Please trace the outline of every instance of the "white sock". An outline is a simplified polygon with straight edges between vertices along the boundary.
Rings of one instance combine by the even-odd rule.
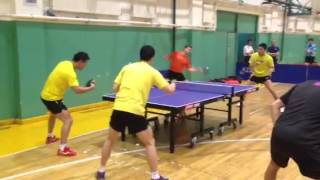
[[[156,172],[151,172],[151,178],[154,179],[159,179],[160,178],[159,171],[154,171]]]
[[[101,166],[98,170],[100,172],[105,172],[106,170],[105,166]]]
[[[48,133],[48,137],[54,137],[54,133]]]
[[[61,144],[60,143],[59,148],[62,152],[64,149],[67,145],[68,144]]]

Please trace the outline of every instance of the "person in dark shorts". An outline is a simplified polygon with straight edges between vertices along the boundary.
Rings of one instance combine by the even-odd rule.
[[[264,42],[259,45],[258,51],[251,56],[249,63],[250,68],[252,72],[252,74],[250,80],[250,84],[264,84],[273,97],[274,99],[278,99],[278,97],[274,90],[273,91],[272,86],[271,75],[274,70],[274,65],[272,57],[270,55],[266,53],[267,46]]]
[[[173,52],[166,57],[167,60],[170,61],[170,66],[168,76],[168,78],[171,82],[172,80],[181,81],[185,81],[186,79],[183,73],[184,73],[185,70],[188,70],[190,72],[198,72],[203,70],[200,68],[196,68],[192,67],[189,57],[189,53],[190,54],[192,50],[192,46],[190,45],[186,45],[183,51],[177,51]]]
[[[169,84],[160,73],[160,72],[152,67],[153,59],[155,55],[155,51],[152,46],[146,45],[141,48],[140,53],[140,60],[141,61],[124,66],[114,81],[113,91],[116,92],[116,97],[111,118],[109,133],[102,149],[100,167],[96,174],[96,178],[99,180],[104,180],[106,177],[106,171],[105,166],[110,156],[112,148],[118,139],[120,133],[124,131],[127,126],[131,134],[136,134],[143,144],[146,150],[147,157],[151,171],[151,180],[169,180],[159,175],[157,164],[157,155],[154,138],[151,130],[148,126],[147,120],[145,118],[145,109],[151,88],[155,86],[167,93],[171,93],[175,91],[175,84]]]
[[[66,60],[59,63],[50,74],[45,84],[41,93],[41,100],[48,110],[50,112],[48,120],[48,135],[46,139],[46,144],[56,143],[59,139],[53,134],[53,131],[55,126],[56,118],[60,119],[63,123],[61,130],[61,140],[57,154],[60,156],[75,156],[76,152],[67,146],[67,140],[69,135],[73,120],[67,108],[64,104],[63,99],[66,92],[70,87],[75,93],[80,94],[85,93],[91,91],[95,88],[95,82],[90,83],[89,87],[81,87],[79,84],[76,72],[76,70],[81,70],[85,68],[89,59],[89,55],[84,52],[77,52],[74,56],[72,61]]]
[[[274,64],[275,66],[278,62],[278,58],[280,53],[280,49],[278,45],[277,47],[276,41],[273,40],[271,45],[268,49],[268,51],[269,55],[273,58]]]
[[[272,118],[274,122],[274,126],[271,139],[271,157],[272,159],[265,173],[265,180],[275,180],[279,169],[287,167],[290,158],[296,162],[301,172],[304,176],[315,179],[320,179],[320,113],[319,109],[320,105],[320,81],[306,81],[306,82],[296,85],[279,99],[272,104]],[[283,113],[280,112],[283,107],[285,109]]]
[[[306,49],[306,53],[305,62],[306,65],[311,65],[316,63],[315,58],[316,60],[316,55],[317,45],[314,43],[314,39],[313,38],[309,38],[308,41]]]

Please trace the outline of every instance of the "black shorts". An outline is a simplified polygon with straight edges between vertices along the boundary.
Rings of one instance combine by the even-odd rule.
[[[258,84],[262,83],[260,84],[262,84],[266,82],[267,80],[271,80],[271,76],[267,76],[261,77],[252,76],[250,79],[250,81],[252,81]]]
[[[186,79],[183,73],[179,73],[175,72],[169,70],[168,77],[168,78],[171,82],[173,80],[180,81],[185,81]]]
[[[311,64],[315,63],[315,57],[313,56],[306,56],[305,59],[305,63],[307,63]]]
[[[58,114],[62,112],[62,110],[67,110],[67,107],[64,105],[63,100],[52,101],[48,101],[41,98],[41,100],[48,110],[49,111],[53,114]]]
[[[126,127],[128,127],[129,133],[132,134],[136,134],[147,129],[148,127],[148,123],[145,117],[137,115],[127,112],[122,111],[114,110],[111,117],[110,126],[115,130],[119,132],[124,132]]]
[[[244,56],[244,63],[248,66],[249,66],[250,56]]]
[[[274,65],[278,64],[278,59],[279,58],[275,57],[272,56],[274,64]]]
[[[316,179],[320,179],[320,155],[319,146],[309,147],[306,145],[298,145],[293,143],[287,142],[283,139],[279,138],[273,132],[271,140],[271,156],[273,161],[279,166],[283,168],[287,167],[289,159],[292,158],[297,164],[300,170],[301,174],[310,178]],[[318,151],[314,150],[318,148]]]

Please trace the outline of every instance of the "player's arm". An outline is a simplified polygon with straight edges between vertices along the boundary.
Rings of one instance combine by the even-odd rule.
[[[91,91],[95,88],[96,84],[95,81],[92,80],[89,85],[90,86],[84,87],[80,86],[77,78],[76,74],[67,74],[66,79],[67,77],[68,84],[76,94],[81,94]]]
[[[113,87],[112,88],[115,93],[117,93],[120,89],[120,87],[123,76],[126,66],[124,67],[123,67],[116,77],[114,81]]]
[[[274,63],[272,58],[269,58],[268,62],[269,68],[270,73],[274,72],[275,68],[274,67]]]
[[[175,83],[172,83],[168,85],[161,89],[163,91],[166,93],[170,94],[174,92],[175,92],[176,88],[176,87]]]
[[[291,96],[293,92],[296,87],[295,85],[293,88],[292,88],[286,93],[278,99],[272,103],[271,108],[271,115],[273,123],[275,123],[278,119],[282,112],[281,113],[281,108],[283,108],[288,105],[290,97]]]
[[[115,93],[117,93],[118,92],[120,88],[120,84],[116,83],[114,83],[113,86],[113,88],[112,88]]]
[[[202,72],[202,69],[200,68],[193,67],[189,59],[188,61],[187,59],[188,63],[186,66],[187,70],[191,73],[196,72]]]
[[[82,94],[93,90],[95,87],[96,86],[94,82],[92,82],[89,87],[84,87],[78,86],[72,87],[73,91],[77,94]]]
[[[174,53],[174,52],[171,53],[165,56],[165,59],[169,61],[171,61],[173,59]]]
[[[275,123],[278,119],[281,114],[281,108],[285,106],[281,99],[278,99],[272,103],[271,108],[271,115],[273,123]]]
[[[201,68],[191,67],[187,69],[188,71],[192,73],[193,72],[200,72],[203,70]]]
[[[173,93],[176,89],[175,83],[173,83],[169,84],[165,79],[160,73],[161,72],[155,71],[154,76],[154,86],[158,87],[158,88],[166,93]]]
[[[253,56],[251,56],[249,60],[249,68],[252,70],[257,64]]]

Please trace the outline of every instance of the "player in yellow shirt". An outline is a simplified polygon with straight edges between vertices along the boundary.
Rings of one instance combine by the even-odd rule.
[[[266,53],[267,46],[264,42],[259,45],[258,52],[257,52],[253,54],[252,55],[249,61],[250,68],[252,72],[252,74],[250,80],[253,83],[260,83],[264,84],[275,100],[279,98],[278,97],[274,90],[272,88],[272,84],[271,77],[272,73],[274,70],[274,66],[273,59],[270,55]]]
[[[147,157],[151,171],[151,180],[169,180],[161,176],[160,177],[157,167],[157,154],[155,144],[155,142],[151,128],[148,127],[148,123],[145,117],[145,109],[151,88],[155,86],[167,93],[171,93],[175,91],[175,84],[169,84],[159,72],[151,66],[155,53],[153,46],[146,45],[141,48],[140,53],[140,61],[132,64],[127,65],[123,68],[115,79],[113,89],[116,94],[116,98],[111,119],[109,133],[102,149],[101,162],[100,167],[96,175],[97,180],[105,180],[106,177],[105,168],[106,163],[110,156],[112,148],[118,139],[120,132],[124,131],[125,127],[128,127],[130,133],[136,134],[144,145],[147,153]]]
[[[41,99],[43,103],[47,108],[50,113],[48,123],[48,136],[46,141],[47,145],[53,143],[59,140],[53,133],[55,125],[56,118],[60,119],[63,123],[61,130],[61,143],[58,150],[58,155],[65,156],[72,156],[76,155],[76,152],[67,146],[67,141],[72,124],[73,120],[67,108],[63,102],[65,92],[71,87],[75,93],[80,94],[91,91],[96,87],[94,82],[89,83],[87,87],[80,87],[77,77],[76,70],[81,70],[85,68],[89,59],[89,55],[84,52],[77,52],[74,56],[72,61],[63,61],[58,64],[53,70],[50,74],[45,84],[41,93]]]

